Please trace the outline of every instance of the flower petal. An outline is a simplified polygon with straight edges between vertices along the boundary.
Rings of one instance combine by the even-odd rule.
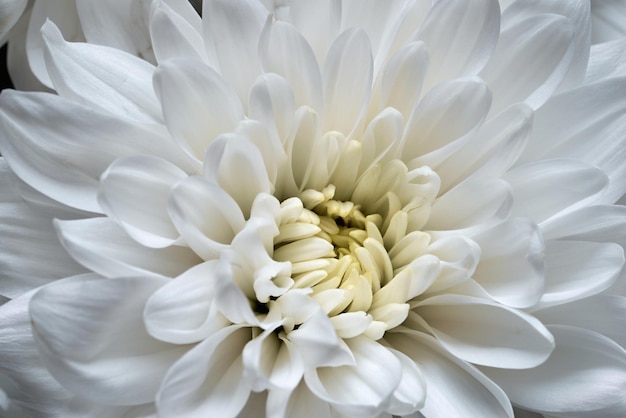
[[[279,418],[297,416],[300,418],[331,418],[335,416],[331,412],[330,405],[311,392],[304,380],[301,380],[298,386],[292,390],[286,390],[274,389],[269,391],[266,407],[267,418]]]
[[[346,341],[356,360],[355,366],[324,367],[307,371],[305,375],[305,380],[309,388],[315,395],[329,403],[340,413],[349,416],[376,416],[386,409],[396,389],[402,378],[402,365],[396,356],[385,347],[367,337],[359,336]]]
[[[348,136],[356,126],[368,105],[373,77],[373,60],[370,42],[365,32],[359,29],[349,29],[340,35],[328,49],[322,72],[324,95],[323,132],[332,130],[340,132]],[[354,72],[354,63],[359,63],[359,70]]]
[[[139,244],[130,238],[119,225],[109,218],[102,217],[79,220],[73,220],[65,221],[55,220],[54,225],[59,235],[59,239],[63,246],[74,259],[91,270],[109,278],[138,276],[160,278],[173,278],[201,261],[189,248],[174,246],[162,249],[152,249]]]
[[[498,2],[494,0],[482,0],[469,3],[462,0],[448,0],[434,4],[428,16],[422,25],[416,39],[424,41],[429,52],[430,58],[426,85],[431,86],[443,81],[453,79],[478,73],[489,60],[496,46],[500,29],[500,12]]]
[[[159,415],[165,418],[187,416],[217,416],[226,418],[235,417],[244,406],[250,393],[250,388],[243,376],[242,353],[245,345],[251,338],[251,329],[233,325],[222,329],[194,347],[171,367],[164,379],[157,397],[157,404]]]
[[[142,322],[142,311],[146,300],[154,291],[168,281],[164,279],[146,278],[108,280],[91,274],[58,281],[40,289],[31,299],[30,308],[34,335],[43,360],[53,376],[76,395],[101,403],[116,405],[137,405],[154,400],[161,379],[172,363],[186,351],[187,347],[178,347],[159,342],[148,335]]]
[[[396,333],[387,333],[385,338],[393,347],[403,353],[418,364],[428,385],[426,391],[425,406],[420,410],[424,417],[433,417],[475,416],[499,418],[504,416],[512,418],[513,412],[509,400],[500,388],[474,367],[452,355],[433,338],[425,334],[414,331]]]
[[[480,261],[472,277],[496,300],[509,306],[519,308],[527,308],[537,303],[543,294],[544,288],[544,274],[545,268],[543,258],[545,248],[541,234],[535,223],[522,218],[517,218],[502,223],[473,237],[480,247],[481,251]]]
[[[484,369],[485,373],[504,389],[511,401],[525,408],[543,413],[576,412],[589,412],[608,407],[621,401],[626,390],[626,352],[614,342],[594,332],[574,327],[551,325],[549,329],[556,339],[556,348],[546,362],[539,367],[525,370],[516,370]]]
[[[22,15],[28,3],[28,0],[3,0],[0,3],[0,44],[5,44],[6,36]]]
[[[14,175],[8,167],[4,159],[0,157],[0,234],[2,238],[0,242],[0,295],[15,298],[30,290],[54,280],[84,272],[83,268],[73,261],[59,244],[53,226],[53,218],[58,217],[62,218],[80,216],[77,212],[52,201],[52,207],[34,202],[25,203],[20,195],[14,182]]]
[[[10,163],[12,170],[26,183],[50,197],[69,206],[98,213],[100,209],[96,196],[99,178],[103,171],[118,157],[131,154],[157,155],[187,170],[189,165],[176,145],[169,140],[159,126],[135,124],[116,118],[109,114],[98,112],[58,96],[41,93],[20,93],[7,89],[0,97],[0,124],[5,134],[0,137],[0,150]]]
[[[202,62],[186,58],[175,58],[160,64],[154,76],[154,88],[161,103],[164,118],[170,132],[191,155],[199,160],[203,158],[206,148],[215,137],[222,133],[232,131],[244,116],[242,103],[230,85],[215,71]]]
[[[216,260],[211,260],[191,268],[175,279],[170,281],[151,295],[146,303],[143,315],[147,331],[154,337],[160,340],[176,344],[186,344],[201,341],[227,325],[227,321],[216,312],[216,307],[213,301],[215,293],[215,286],[214,279]]]
[[[564,210],[601,191],[607,186],[608,178],[604,172],[596,167],[570,159],[549,159],[523,165],[513,168],[502,177],[511,185],[515,198],[512,210],[511,216],[521,216],[531,218],[535,223],[540,223]]]
[[[245,221],[241,210],[235,201],[222,189],[218,186],[201,177],[189,177],[178,184],[171,192],[168,208],[171,218],[184,241],[201,257],[206,260],[215,258],[226,245],[231,243],[237,232],[243,228]]]
[[[624,37],[626,33],[623,23],[626,16],[626,5],[619,0],[597,0],[591,2],[592,18],[592,35],[591,39],[593,44],[605,42]]]
[[[150,17],[150,33],[155,57],[158,62],[163,62],[168,59],[182,57],[190,58],[208,62],[202,35],[202,23],[200,18],[188,1],[171,1],[161,0],[153,2]]]
[[[538,305],[544,307],[563,303],[596,294],[608,288],[617,278],[625,262],[624,251],[620,245],[613,243],[599,243],[583,241],[547,241],[545,254],[546,276],[546,284],[544,293]]]
[[[483,299],[461,295],[448,294],[431,297],[421,302],[414,310],[428,325],[439,342],[451,353],[468,362],[510,369],[534,367],[542,363],[550,354],[554,347],[554,340],[546,328],[535,318],[523,312]]]
[[[626,39],[616,39],[615,41],[592,45],[587,70],[583,84],[589,84],[611,78],[616,77],[620,77],[626,75]],[[596,4],[607,3],[606,1],[602,2],[595,1]],[[623,11],[626,12],[626,6]]]

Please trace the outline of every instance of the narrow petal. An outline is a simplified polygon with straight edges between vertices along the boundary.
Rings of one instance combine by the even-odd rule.
[[[215,71],[202,62],[186,58],[176,58],[160,64],[154,76],[154,87],[161,104],[165,121],[171,133],[191,155],[201,161],[207,147],[213,139],[222,133],[232,131],[244,116],[242,103],[230,85]]]
[[[310,390],[317,396],[327,402],[331,403],[337,411],[348,416],[376,416],[385,410],[402,378],[402,365],[396,356],[381,344],[366,337],[357,337],[346,341],[356,360],[356,364],[352,366],[328,367],[320,368],[305,372],[305,380]],[[346,388],[350,388],[349,392]]]
[[[591,46],[589,61],[583,84],[590,84],[599,81],[615,77],[623,77],[626,73],[626,39],[616,39],[616,40]],[[606,1],[596,3],[607,3]],[[626,13],[626,6],[624,10]]]
[[[214,258],[218,255],[220,250],[230,243],[238,231],[242,229],[245,221],[241,210],[235,201],[222,189],[218,186],[201,177],[189,177],[177,185],[172,191],[168,207],[171,218],[184,241],[201,257],[206,260]]]
[[[150,7],[149,3],[125,0],[113,3],[105,2],[94,2],[87,0],[76,0],[76,7],[86,39],[91,44],[106,45],[124,51],[148,61],[154,62],[154,56],[148,30],[148,20]]]
[[[346,31],[335,40],[328,50],[322,72],[324,95],[323,131],[336,130],[347,136],[352,132],[368,105],[373,76],[373,61],[370,42],[365,32],[359,29],[351,29]],[[354,63],[359,63],[359,70],[354,72]]]
[[[511,216],[517,216],[528,217],[536,223],[540,223],[566,209],[591,196],[602,191],[606,186],[608,182],[606,174],[596,167],[570,159],[553,159],[540,161],[519,166],[511,170],[503,177],[512,187],[515,199],[513,204]]]
[[[128,236],[122,228],[110,218],[100,217],[81,220],[62,221],[56,220],[54,224],[59,235],[59,239],[65,248],[74,259],[89,269],[108,278],[139,276],[161,278],[173,278],[202,261],[189,248],[174,246],[162,249],[149,248],[139,244]]]
[[[553,306],[548,308],[538,310],[532,313],[546,325],[567,325],[582,328],[600,333],[618,343],[624,348],[626,348],[626,336],[623,331],[626,327],[626,298],[614,295],[598,295],[560,305]]]
[[[523,101],[535,109],[541,106],[557,89],[567,74],[573,57],[574,27],[568,18],[552,14],[544,14],[529,16],[503,28],[495,53],[480,75],[494,91],[493,111],[498,111],[513,103]]]
[[[200,16],[194,11],[190,3],[186,1],[175,2],[162,0],[153,2],[150,17],[150,33],[155,57],[158,62],[163,62],[168,59],[181,57],[195,59],[206,62],[208,61],[202,36],[202,24]],[[174,3],[179,6],[177,11],[167,3]]]
[[[626,5],[619,0],[596,0],[591,2],[592,32],[592,43],[595,44],[601,43],[624,37],[626,33],[623,23],[626,16]]]
[[[96,196],[100,175],[118,157],[131,154],[157,155],[187,170],[189,166],[181,151],[163,132],[161,127],[132,123],[82,106],[58,96],[41,93],[24,93],[7,90],[0,97],[0,123],[5,133],[0,139],[0,150],[10,163],[13,171],[26,183],[50,197],[72,207],[93,212],[101,212]]]
[[[504,389],[511,401],[525,408],[543,413],[576,412],[589,412],[610,406],[623,400],[623,395],[626,390],[626,352],[614,342],[594,332],[574,327],[553,325],[548,327],[556,341],[556,348],[547,361],[539,367],[518,371],[493,369],[484,369],[485,373]]]
[[[28,3],[28,0],[2,0],[0,3],[0,43],[4,44],[5,42],[6,36],[22,15]]]
[[[269,391],[266,407],[266,418],[280,418],[294,416],[301,418],[332,418],[330,405],[311,392],[304,380],[301,380],[298,386],[292,390],[286,390],[274,389]]]
[[[168,280],[146,278],[109,280],[93,275],[85,275],[59,281],[40,289],[29,302],[34,334],[42,359],[55,378],[76,395],[101,403],[116,405],[136,405],[152,401],[156,394],[160,382],[170,365],[186,351],[187,347],[178,347],[159,342],[148,335],[143,324],[142,313],[146,299]]]
[[[256,0],[210,0],[203,2],[203,25],[205,45],[209,56],[215,55],[220,72],[234,88],[243,104],[245,103],[248,95],[249,88],[260,73],[260,64],[258,58],[258,41],[262,28],[267,16],[267,10]]]
[[[608,288],[617,278],[625,262],[623,249],[620,245],[613,243],[599,243],[583,241],[547,241],[545,255],[546,275],[545,290],[538,306],[549,306],[563,303],[596,294]]]
[[[554,347],[554,340],[548,330],[535,318],[523,312],[500,305],[490,301],[468,296],[451,294],[432,297],[421,302],[415,310],[426,322],[440,343],[453,354],[468,362],[510,369],[516,369],[534,367],[542,363],[550,354]]]
[[[430,54],[430,58],[426,85],[431,86],[443,81],[477,74],[489,60],[496,46],[500,30],[500,10],[497,0],[481,0],[470,3],[460,0],[447,0],[434,4],[428,16],[422,25],[416,39],[424,41]]]
[[[235,417],[244,406],[250,393],[250,388],[243,376],[242,353],[245,345],[251,338],[251,329],[238,326],[229,326],[217,332],[197,345],[172,366],[165,377],[157,398],[158,414],[165,418],[187,416],[217,416],[226,418]]]
[[[227,325],[227,321],[216,312],[216,307],[213,301],[215,290],[214,278],[216,261],[212,260],[195,266],[169,282],[152,294],[146,303],[143,315],[147,331],[154,337],[160,340],[176,344],[187,344],[201,341]]]
[[[25,203],[14,183],[15,178],[4,160],[0,158],[0,234],[2,238],[0,242],[0,295],[12,298],[17,297],[32,289],[58,279],[85,272],[85,270],[70,258],[66,251],[60,246],[53,225],[53,218],[57,217],[72,218],[80,215],[74,211],[54,201],[52,207],[33,202]]]
[[[260,56],[264,71],[278,74],[285,78],[293,90],[295,99],[295,103],[298,107],[304,105],[310,106],[317,111],[321,113],[323,101],[322,78],[319,66],[312,49],[303,36],[291,25],[282,21],[273,22],[268,20],[260,41]]]
[[[2,322],[0,329],[0,380],[2,384],[0,391],[0,400],[3,396],[3,390],[14,391],[13,402],[24,411],[24,415],[16,415],[20,418],[25,418],[35,416],[58,416],[63,403],[71,398],[71,393],[64,388],[50,375],[41,358],[33,337],[31,327],[31,320],[28,309],[33,292],[28,292],[16,297],[12,300],[0,306],[0,315]],[[4,413],[4,399],[0,403],[0,413]]]
[[[543,257],[545,247],[538,227],[531,221],[521,218],[517,218],[503,223],[473,237],[481,249],[480,261],[472,277],[497,301],[516,308],[527,308],[538,302],[544,291],[544,277],[545,269]]]
[[[408,414],[414,413],[424,407],[427,390],[427,381],[421,369],[415,361],[405,354],[394,349],[388,348],[398,359],[402,366],[402,378],[393,396],[391,405],[387,412],[397,415],[404,416]]]
[[[432,337],[422,333],[413,331],[406,333],[389,333],[384,337],[393,347],[403,353],[419,365],[427,384],[425,406],[421,410],[422,416],[431,417],[476,416],[498,418],[502,416],[513,418],[513,410],[507,397],[499,387],[474,367],[452,355]]]
[[[294,94],[291,87],[285,79],[275,74],[262,74],[255,82],[250,91],[248,110],[248,114],[250,118],[260,121],[270,133],[277,136],[277,140],[282,144],[288,139],[292,132],[295,122],[296,104]],[[284,154],[284,150],[282,146],[278,149],[271,149],[276,156],[275,158]]]

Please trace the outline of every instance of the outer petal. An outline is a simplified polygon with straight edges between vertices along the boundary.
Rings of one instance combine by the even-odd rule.
[[[142,276],[161,278],[173,278],[202,261],[189,248],[185,247],[172,246],[164,249],[154,249],[143,246],[133,240],[110,218],[100,217],[81,220],[63,221],[55,220],[55,226],[58,232],[60,241],[74,259],[91,270],[108,278]]]
[[[496,300],[509,306],[520,308],[530,307],[540,300],[544,290],[544,265],[543,256],[545,247],[538,227],[528,220],[519,218],[502,223],[473,237],[481,249],[481,258],[473,277]]]
[[[66,218],[80,217],[81,214],[56,202],[52,202],[52,206],[34,202],[27,204],[19,194],[13,180],[17,181],[4,160],[0,158],[0,234],[2,238],[0,242],[0,295],[12,298],[16,297],[30,290],[54,280],[76,274],[83,273],[84,269],[74,262],[59,244],[53,225],[53,217]]]
[[[592,22],[592,43],[595,44],[609,41],[626,36],[626,28],[624,24],[626,20],[626,4],[619,0],[591,0]]]
[[[54,199],[73,207],[94,212],[101,212],[96,197],[99,178],[108,165],[118,157],[131,154],[159,155],[181,167],[189,167],[181,152],[169,138],[163,136],[162,127],[132,123],[86,108],[66,99],[54,95],[38,93],[21,93],[6,89],[0,97],[1,108],[0,121],[4,134],[0,139],[0,150],[10,163],[12,169],[22,180]]]
[[[24,11],[28,3],[28,0],[2,0],[0,3],[0,44],[5,44],[6,36],[19,19]]]
[[[587,70],[583,84],[589,84],[609,78],[618,77],[626,75],[626,39],[622,38],[612,41],[592,46],[589,59]]]
[[[222,329],[196,346],[173,365],[165,377],[157,398],[158,412],[163,418],[187,416],[217,416],[226,418],[235,417],[244,406],[250,393],[250,388],[243,376],[242,355],[244,345],[251,339],[251,329],[233,325]]]
[[[203,156],[209,143],[220,134],[234,129],[236,125],[244,116],[241,102],[232,88],[219,74],[201,62],[189,59],[177,58],[161,64],[154,76],[154,87],[162,106],[164,119],[171,133],[191,155],[200,160]]]
[[[500,29],[500,12],[497,0],[483,0],[471,2],[460,0],[447,0],[434,4],[428,16],[422,25],[416,39],[424,41],[429,51],[430,59],[426,84],[430,86],[442,81],[453,79],[478,73],[489,60],[496,46]]]
[[[32,335],[30,318],[28,308],[33,292],[28,292],[0,306],[0,315],[2,322],[0,329],[0,379],[1,383],[0,394],[1,399],[5,389],[16,409],[21,409],[24,415],[16,415],[16,417],[23,418],[36,416],[47,417],[57,416],[62,404],[70,398],[71,394],[54,379],[45,368]],[[4,401],[0,400],[0,412],[4,412]]]
[[[622,401],[626,386],[626,352],[614,342],[597,333],[574,327],[553,325],[548,327],[556,338],[556,348],[548,360],[540,366],[532,369],[515,371],[509,370],[485,369],[485,373],[504,389],[511,401],[525,408],[543,413],[576,412],[583,413],[605,408]]]
[[[45,43],[44,56],[50,78],[58,94],[90,107],[107,111],[121,117],[128,117],[139,122],[157,122],[161,120],[160,108],[151,84],[152,75],[155,70],[154,66],[137,57],[113,48],[83,43],[71,43],[65,42],[59,29],[49,21],[41,28]]]
[[[172,363],[186,351],[187,347],[178,347],[159,342],[148,335],[143,324],[142,312],[146,299],[168,280],[146,278],[109,280],[93,275],[84,275],[56,282],[41,289],[34,295],[30,303],[30,309],[34,333],[42,359],[55,378],[77,395],[101,403],[116,405],[137,405],[154,400],[161,379]]]
[[[98,200],[104,212],[120,224],[130,236],[143,245],[150,247],[165,247],[171,245],[179,238],[179,234],[172,222],[167,211],[167,203],[172,189],[177,182],[187,178],[187,173],[168,161],[156,157],[141,155],[123,157],[113,162],[101,176],[98,196]]]
[[[269,391],[266,407],[266,418],[279,418],[297,416],[300,418],[332,418],[329,404],[313,394],[306,384],[304,380],[301,380],[299,385],[294,389],[289,391],[285,390],[274,389]]]
[[[485,300],[469,296],[448,294],[431,297],[420,303],[414,310],[428,325],[439,342],[451,353],[468,362],[512,369],[522,369],[539,365],[549,356],[554,347],[554,340],[550,333],[536,318],[517,310]]]
[[[509,400],[501,389],[474,367],[452,355],[432,337],[415,331],[410,331],[399,333],[387,333],[385,338],[393,347],[402,352],[419,365],[427,383],[425,406],[420,410],[423,416],[429,418],[447,418],[457,416],[474,416],[499,418],[505,416],[512,418],[513,412]]]

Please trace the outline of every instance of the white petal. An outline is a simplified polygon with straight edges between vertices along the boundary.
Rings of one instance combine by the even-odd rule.
[[[2,238],[0,242],[0,295],[12,298],[17,297],[30,290],[54,280],[84,272],[83,268],[74,262],[60,245],[53,227],[53,217],[72,217],[79,216],[76,212],[57,203],[50,207],[33,202],[25,204],[14,183],[14,175],[7,166],[5,160],[0,158],[0,234]]]
[[[287,23],[279,21],[273,22],[268,20],[260,42],[260,56],[264,71],[278,74],[285,78],[293,90],[296,106],[308,105],[320,113],[323,103],[322,79],[319,66],[312,49],[303,36],[294,27]]]
[[[283,390],[275,389],[269,391],[266,409],[266,418],[279,418],[296,416],[300,418],[332,418],[329,404],[313,394],[304,381],[303,379],[298,386],[292,390]]]
[[[102,217],[79,220],[61,221],[56,219],[54,224],[58,232],[60,241],[74,259],[91,270],[108,278],[141,276],[145,277],[168,278],[174,277],[202,261],[189,248],[174,246],[162,249],[154,249],[143,246],[130,238],[119,225],[109,218]]]
[[[525,408],[545,413],[553,413],[574,411],[582,412],[605,408],[622,400],[626,387],[626,352],[615,343],[602,335],[575,327],[554,325],[549,327],[556,340],[556,348],[548,360],[539,367],[526,370],[511,370],[485,369],[485,373],[504,389],[511,401]]]
[[[260,72],[260,64],[258,58],[258,40],[268,13],[260,3],[254,0],[210,0],[203,2],[203,21],[204,37],[208,55],[215,55],[220,72],[234,88],[242,102],[245,103],[248,95],[249,88]]]
[[[219,331],[197,345],[172,366],[165,377],[157,398],[158,415],[164,418],[187,416],[217,416],[225,418],[236,417],[247,401],[251,389],[243,377],[242,354],[244,346],[251,338],[251,329],[238,326],[230,326]]]
[[[421,412],[425,417],[434,418],[446,418],[459,416],[474,416],[499,418],[503,416],[513,418],[513,412],[509,400],[501,389],[474,367],[450,354],[433,338],[415,331],[408,333],[388,333],[385,338],[393,347],[402,352],[419,365],[427,383],[425,405]]]
[[[116,405],[137,405],[154,400],[161,379],[172,363],[186,351],[187,347],[178,347],[159,342],[148,335],[143,324],[142,313],[146,299],[168,280],[147,278],[109,280],[93,275],[86,275],[59,281],[40,289],[32,298],[30,308],[34,334],[42,357],[47,367],[57,380],[77,395],[101,403]]]
[[[346,341],[355,357],[356,362],[355,366],[325,367],[305,372],[305,381],[312,392],[320,398],[332,404],[334,408],[341,413],[350,416],[375,416],[386,409],[397,386],[402,378],[402,370],[401,363],[395,355],[382,345],[366,337],[357,337]]]
[[[201,177],[189,177],[181,182],[172,190],[168,208],[171,218],[184,241],[201,257],[206,260],[216,257],[220,250],[230,243],[238,231],[244,227],[244,217],[236,202],[223,190],[218,186]]]
[[[207,151],[204,169],[205,177],[209,179],[212,183],[217,184],[236,201],[244,216],[248,218],[254,201],[259,194],[272,192],[266,168],[261,154],[257,147],[244,136],[233,134],[224,134],[217,138]]]
[[[403,139],[402,160],[407,162],[444,147],[465,135],[482,122],[486,116],[491,103],[491,94],[486,84],[479,81],[462,79],[447,82],[439,85],[430,90],[424,98],[420,100],[407,122]]]
[[[216,261],[212,260],[195,266],[169,282],[152,294],[146,303],[143,315],[147,331],[154,337],[164,341],[176,344],[186,344],[200,341],[208,337],[213,333],[227,325],[227,321],[217,313],[213,301],[215,290],[214,278]]]
[[[156,155],[187,169],[189,165],[176,145],[163,135],[162,127],[132,123],[90,109],[58,96],[38,93],[25,94],[8,90],[0,98],[1,105],[0,122],[5,133],[0,139],[0,148],[3,155],[10,161],[12,170],[24,181],[54,199],[73,207],[94,212],[101,212],[96,197],[99,176],[118,157],[131,154]]]
[[[524,19],[539,14],[550,14],[562,16],[568,19],[573,29],[573,56],[567,73],[560,87],[560,91],[578,85],[583,78],[588,63],[591,31],[592,29],[590,15],[590,3],[597,3],[597,1],[577,0],[565,2],[558,0],[526,0],[520,1],[518,0],[503,13],[502,20],[503,27],[507,27]]]
[[[626,39],[616,39],[616,40],[591,46],[589,61],[583,84],[589,84],[609,78],[624,76],[626,73]],[[603,3],[597,1],[594,3]],[[626,8],[623,9],[626,13]]]
[[[459,284],[471,277],[481,257],[481,249],[474,241],[464,236],[458,235],[451,235],[438,238],[426,248],[425,252],[439,258],[439,273],[436,279],[430,285],[428,290],[432,292],[437,291]]]
[[[480,261],[472,277],[497,301],[516,308],[525,308],[534,305],[543,296],[544,286],[544,263],[543,259],[544,245],[541,234],[537,226],[530,221],[522,218],[517,218],[503,223],[473,237],[481,249]]]
[[[341,34],[333,43],[328,50],[322,72],[324,96],[323,131],[336,130],[347,136],[352,132],[366,108],[369,100],[373,74],[373,61],[370,42],[367,36],[361,29],[350,29]],[[359,63],[355,72],[354,63]]]
[[[45,43],[44,56],[50,78],[58,94],[76,101],[81,104],[110,112],[120,117],[128,117],[139,122],[157,122],[161,120],[161,112],[151,82],[155,67],[142,59],[113,48],[90,44],[65,42],[59,29],[49,21],[41,28]]]
[[[475,226],[482,223],[491,222],[506,218],[510,212],[513,198],[510,187],[504,181],[497,179],[474,179],[470,178],[439,197],[433,204],[430,217],[424,228],[435,230],[450,230]]]
[[[542,222],[588,197],[600,192],[606,187],[608,180],[605,173],[596,167],[570,159],[552,159],[530,163],[516,167],[502,177],[513,187],[514,201],[511,216],[518,216],[527,217],[538,223]]]
[[[159,63],[171,58],[185,57],[208,62],[202,36],[202,21],[188,1],[181,1],[174,3],[179,6],[177,10],[170,6],[171,1],[153,1],[150,18],[150,31],[155,57]]]
[[[592,32],[592,43],[596,44],[622,38],[626,33],[626,29],[623,23],[626,16],[626,6],[621,0],[596,0],[591,2]]]
[[[581,241],[547,241],[545,254],[546,276],[545,290],[540,302],[540,306],[549,306],[583,298],[600,292],[608,288],[617,278],[624,264],[624,250],[620,245],[613,243],[600,243]]]
[[[18,404],[23,404],[24,416],[16,415],[20,418],[26,418],[36,416],[62,416],[57,414],[64,404],[72,395],[55,380],[45,368],[32,335],[31,323],[28,308],[33,292],[27,292],[0,306],[0,315],[2,322],[0,329],[0,379],[3,383],[0,389],[0,398],[2,398],[3,390],[7,390],[9,396]],[[5,412],[0,405],[0,413]]]
[[[150,7],[149,2],[123,0],[114,2],[93,2],[89,0],[76,0],[76,6],[85,37],[90,44],[106,45],[140,57],[144,60],[154,62],[154,56],[148,30],[148,19]]]
[[[623,99],[626,92],[626,78],[604,80],[555,96],[536,112],[535,127],[527,148],[521,158],[523,162],[530,161],[541,158],[560,157],[573,158],[601,168],[609,177],[609,188],[594,200],[598,203],[615,203],[626,191],[626,183],[622,180],[626,174],[626,148],[622,133],[626,128],[626,104]]]
[[[510,106],[485,122],[467,141],[446,160],[438,166],[436,170],[442,182],[441,188],[444,192],[470,176],[491,177],[499,177],[515,163],[525,148],[533,126],[533,111],[524,103]]]
[[[294,94],[290,86],[285,79],[277,75],[269,73],[261,75],[255,82],[250,91],[248,110],[248,114],[250,118],[260,121],[270,133],[277,136],[278,142],[285,142],[293,129],[295,122],[295,117],[296,107]],[[279,149],[273,150],[277,157],[284,153],[284,149],[281,145]]]
[[[2,0],[0,3],[0,44],[4,44],[6,39],[5,37],[22,15],[28,3],[28,0]]]
[[[186,58],[176,58],[160,64],[154,76],[154,88],[163,108],[163,116],[171,133],[191,155],[200,160],[202,159],[209,143],[220,134],[234,129],[239,121],[243,119],[243,108],[240,100],[233,89],[219,74],[202,62]]]
[[[500,29],[500,12],[498,2],[494,0],[481,0],[470,3],[460,0],[448,0],[435,3],[417,35],[417,39],[424,41],[429,52],[430,58],[426,85],[431,86],[440,82],[478,73],[488,61],[496,46]]]
[[[102,175],[100,181],[98,200],[104,212],[115,220],[120,223],[130,236],[142,244],[151,247],[163,247],[171,245],[179,236],[178,232],[172,222],[167,211],[167,204],[171,190],[177,182],[187,177],[187,173],[176,166],[160,158],[140,155],[120,158],[110,165]]]
[[[85,39],[77,11],[75,0],[59,0],[56,2],[38,1],[33,3],[32,13],[31,13],[26,36],[26,52],[30,69],[38,80],[45,86],[52,88],[52,83],[48,74],[43,54],[44,42],[40,30],[47,20],[51,20],[61,30],[63,37],[69,41],[78,42],[86,41]]]
[[[402,352],[394,349],[388,348],[398,359],[402,366],[402,378],[393,396],[392,402],[390,408],[386,411],[396,415],[404,416],[422,409],[424,406],[427,390],[427,382],[420,367],[418,367],[418,363]]]
[[[553,338],[544,326],[535,318],[523,312],[500,305],[493,302],[473,297],[449,294],[432,297],[421,302],[415,310],[426,322],[440,343],[453,354],[468,362],[512,369],[533,367],[542,363],[550,354],[554,346]]]
[[[560,305],[538,310],[532,313],[545,324],[550,325],[568,325],[586,329],[600,333],[612,339],[626,349],[626,336],[623,331],[626,329],[626,298],[620,296],[610,295],[597,295],[591,297]]]
[[[495,53],[480,75],[494,91],[494,101],[492,111],[500,110],[515,102],[524,101],[534,109],[542,105],[558,88],[568,71],[573,57],[574,34],[572,22],[564,17],[552,14],[530,16],[503,28]]]

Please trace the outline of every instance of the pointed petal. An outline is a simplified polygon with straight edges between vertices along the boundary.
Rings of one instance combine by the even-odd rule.
[[[250,393],[250,388],[243,376],[242,353],[245,345],[251,338],[251,329],[233,325],[222,329],[198,344],[172,366],[165,377],[157,398],[158,413],[164,418],[187,416],[217,416],[226,418],[235,417],[244,406]]]
[[[485,369],[485,373],[504,389],[511,401],[525,408],[544,413],[554,413],[575,411],[582,412],[605,408],[622,400],[626,385],[626,352],[614,342],[594,332],[574,327],[553,325],[548,327],[556,341],[556,348],[547,361],[539,367],[525,370],[514,370]]]
[[[473,237],[481,249],[480,261],[472,277],[496,300],[509,306],[519,308],[527,308],[538,302],[544,291],[544,275],[545,269],[543,257],[545,247],[539,228],[531,221],[521,218],[517,218],[503,223]]]
[[[186,351],[187,347],[178,347],[159,342],[148,335],[143,324],[142,313],[146,299],[168,280],[146,278],[109,280],[93,275],[84,275],[55,282],[39,290],[31,299],[30,308],[34,334],[43,360],[50,371],[63,385],[79,396],[101,403],[116,405],[136,405],[154,400],[161,379],[172,363]]]
[[[152,249],[139,244],[130,238],[121,227],[109,218],[100,217],[81,220],[61,221],[56,219],[54,224],[59,235],[59,239],[65,248],[74,259],[89,269],[108,278],[141,276],[145,277],[166,278],[173,278],[202,261],[189,248],[174,246],[162,249]]]
[[[403,353],[419,365],[427,383],[425,405],[421,412],[425,417],[475,416],[496,418],[503,417],[513,418],[513,410],[507,397],[500,388],[473,366],[459,359],[450,353],[433,338],[420,332],[411,331],[406,333],[389,333],[384,337],[393,347]]]
[[[542,363],[550,354],[554,347],[554,340],[546,328],[535,318],[523,312],[483,299],[461,295],[444,295],[434,296],[421,302],[415,310],[426,322],[435,336],[448,351],[466,361],[478,364],[515,369],[533,367]]]
[[[176,58],[160,64],[154,76],[154,88],[163,108],[163,116],[170,132],[192,156],[201,160],[210,142],[221,133],[232,131],[238,122],[243,119],[244,115],[241,102],[232,88],[219,74],[202,62],[186,58]]]

